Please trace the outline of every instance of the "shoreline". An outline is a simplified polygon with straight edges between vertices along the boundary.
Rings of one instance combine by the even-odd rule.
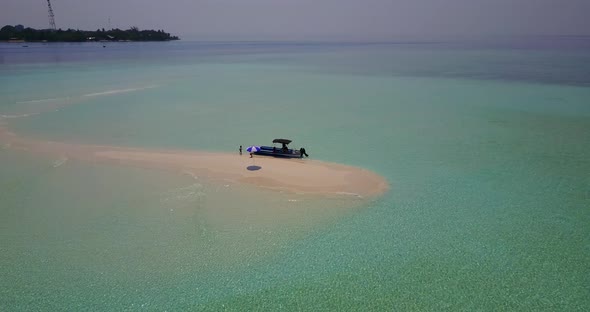
[[[0,40],[0,43],[12,43],[16,44],[21,43],[114,43],[137,42],[164,42],[175,41],[179,41],[182,39],[177,39],[155,40],[94,40],[72,41],[59,41],[37,40],[16,39],[12,40]]]
[[[18,136],[0,123],[0,141],[3,149],[18,150],[31,153],[90,162],[98,162],[110,164],[135,166],[184,173],[190,172],[196,176],[212,180],[224,180],[253,185],[267,189],[285,191],[296,193],[329,196],[356,196],[362,198],[383,195],[389,188],[389,184],[384,178],[369,170],[340,164],[306,159],[284,159],[262,156],[250,158],[247,153],[241,156],[237,154],[188,150],[163,150],[101,145],[79,144],[40,140]]]

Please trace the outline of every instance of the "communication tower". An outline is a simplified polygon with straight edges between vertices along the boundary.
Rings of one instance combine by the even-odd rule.
[[[49,21],[50,27],[51,29],[56,30],[56,26],[54,16],[53,10],[51,5],[50,0],[47,0],[48,8]]]

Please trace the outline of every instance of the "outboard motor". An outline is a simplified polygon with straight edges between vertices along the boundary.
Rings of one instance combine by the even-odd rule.
[[[300,151],[300,157],[303,158],[304,154],[306,157],[310,157],[309,156],[306,152],[305,148],[301,147],[299,151]]]

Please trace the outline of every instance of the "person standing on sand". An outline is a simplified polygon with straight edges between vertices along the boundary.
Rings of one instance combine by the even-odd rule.
[[[239,154],[242,155],[242,145],[240,145],[239,148]]]
[[[303,158],[304,154],[306,157],[310,157],[309,156],[306,152],[305,148],[301,147],[300,150],[300,158]]]

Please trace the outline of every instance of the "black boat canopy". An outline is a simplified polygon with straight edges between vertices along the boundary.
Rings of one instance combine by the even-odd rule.
[[[292,142],[291,140],[287,139],[275,139],[274,138],[273,143],[277,143],[288,144]]]

